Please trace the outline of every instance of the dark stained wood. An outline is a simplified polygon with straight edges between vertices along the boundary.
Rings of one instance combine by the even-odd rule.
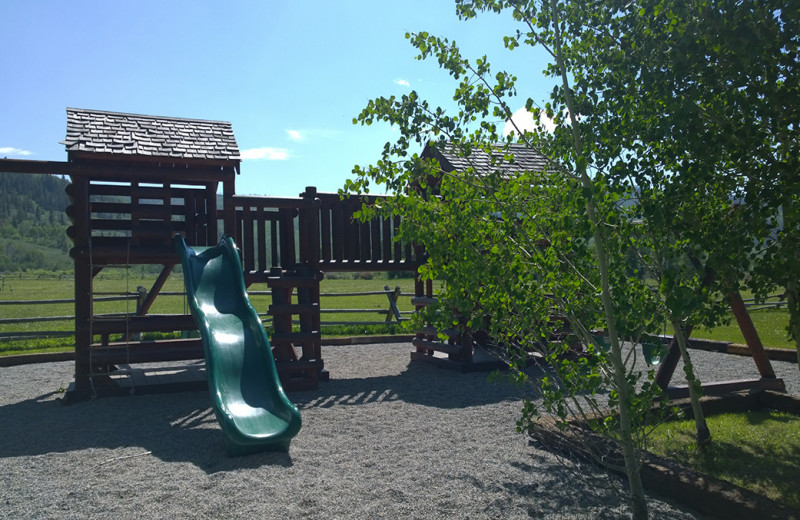
[[[271,266],[279,266],[280,264],[279,241],[278,220],[270,220],[270,237],[271,259]]]
[[[126,332],[136,333],[143,332],[170,332],[188,330],[197,330],[192,315],[148,315],[146,316],[131,316],[127,318],[111,318],[95,319],[92,324],[92,330],[94,334],[122,334]]]
[[[412,262],[397,262],[393,261],[385,262],[381,260],[377,261],[346,260],[340,261],[329,261],[321,260],[319,263],[319,268],[324,271],[330,272],[381,271],[395,272],[400,271],[413,271],[417,269],[417,264]]]
[[[72,164],[68,162],[54,161],[22,160],[16,159],[0,159],[0,171],[9,173],[28,174],[61,174],[65,175],[70,173]]]
[[[90,261],[75,259],[74,263],[75,335],[76,342],[75,351],[75,378],[76,390],[80,392],[87,392],[90,387],[89,375],[91,371],[89,360],[89,345],[92,340],[90,325],[93,314],[93,267]],[[90,232],[88,227],[89,215],[89,181],[85,178],[73,179],[72,186],[74,217],[74,242],[83,246],[88,247]]]
[[[381,222],[382,246],[382,258],[384,261],[393,260],[398,260],[398,258],[393,257],[392,253],[393,247],[392,238],[392,227],[390,218],[383,218],[379,221]]]
[[[286,313],[293,314],[309,314],[318,312],[319,308],[319,303],[305,303],[289,304],[289,303],[269,305],[269,313],[274,316]]]
[[[342,262],[345,258],[345,241],[344,210],[343,205],[336,205],[332,207],[331,214],[332,225],[331,236],[331,259],[336,262]]]
[[[275,209],[281,209],[296,210],[314,207],[318,204],[313,200],[305,199],[301,197],[295,198],[267,197],[235,195],[232,199],[233,204],[237,207],[242,207],[246,205],[255,206],[262,206]]]
[[[217,183],[209,183],[206,188],[206,194],[205,198],[206,204],[206,211],[207,219],[205,219],[204,234],[202,229],[200,233],[203,242],[196,244],[210,246],[215,244],[219,237],[217,218],[217,199],[216,195],[217,187]],[[233,233],[234,220],[233,215],[226,213],[224,232]]]
[[[105,346],[93,346],[91,356],[92,362],[99,365],[110,364],[125,364],[200,359],[204,358],[202,340],[198,339],[174,339],[135,343],[110,343]]]
[[[442,352],[450,354],[460,354],[464,348],[460,345],[427,340],[416,337],[412,339],[412,344],[419,349],[423,349]]]
[[[332,247],[331,224],[331,208],[329,203],[323,203],[320,209],[320,226],[321,254],[321,259],[329,259],[333,258]]]
[[[243,233],[240,242],[236,243],[243,253],[244,269],[248,271],[255,270],[255,253],[254,249],[255,243],[255,232],[254,234],[255,223],[250,206],[246,205],[243,211]]]
[[[0,162],[7,171],[69,174],[73,182],[66,189],[70,202],[67,213],[72,222],[67,234],[75,244],[69,253],[75,262],[76,340],[76,389],[89,391],[95,365],[202,358],[200,340],[143,342],[126,341],[123,346],[108,341],[118,334],[129,340],[138,332],[165,332],[196,329],[190,315],[148,315],[151,305],[178,260],[171,243],[172,234],[183,233],[191,246],[207,246],[216,244],[222,232],[232,234],[241,250],[247,284],[262,283],[272,275],[275,354],[282,380],[288,381],[287,387],[315,388],[316,381],[325,375],[321,354],[319,298],[320,269],[351,271],[381,271],[416,270],[410,245],[393,242],[400,220],[390,218],[359,222],[353,218],[353,212],[361,208],[362,200],[369,203],[377,197],[340,199],[339,194],[320,194],[311,186],[298,198],[243,197],[235,195],[235,177],[239,164],[182,161],[171,164],[157,160],[119,161],[118,157],[71,154],[69,163],[18,161]],[[93,277],[108,265],[162,264],[164,268],[139,308],[137,317],[98,319],[93,310]],[[304,266],[311,270],[286,277],[284,271]],[[300,332],[292,331],[293,315],[300,319]],[[221,182],[223,206],[218,206],[217,192]]]
[[[358,255],[358,259],[363,262],[371,260],[371,241],[370,222],[360,222],[356,224],[359,233],[360,249]]]
[[[408,260],[408,257],[403,258],[403,247],[401,241],[393,241],[394,255],[394,259],[397,261],[404,260]],[[393,216],[391,220],[392,220],[392,229],[393,227],[392,236],[394,237],[399,235],[399,230],[401,221],[399,216]]]
[[[681,352],[677,340],[673,337],[670,341],[666,355],[659,365],[655,378],[655,383],[663,390],[667,390],[668,387],[675,370],[681,358]],[[687,334],[691,334],[691,326],[687,328]]]
[[[739,391],[757,389],[785,392],[785,385],[782,379],[774,378],[762,378],[760,379],[750,379],[704,383],[702,385],[702,392],[704,396],[717,396]],[[667,390],[670,399],[680,399],[689,397],[689,390],[687,385],[670,386]]]
[[[258,208],[257,219],[257,239],[258,255],[257,253],[258,260],[257,269],[262,272],[267,271],[269,267],[267,257],[267,253],[266,210],[263,206]]]
[[[379,219],[374,219],[368,222],[370,228],[371,254],[370,259],[374,261],[378,261],[382,259],[381,229],[381,223]]]
[[[273,303],[268,310],[273,317],[274,333],[272,339],[273,351],[281,380],[290,382],[294,388],[301,386],[306,389],[313,389],[317,387],[318,381],[326,376],[321,353],[321,335],[319,329],[319,282],[323,275],[310,266],[301,264],[288,272],[275,267],[266,282],[272,291]],[[297,315],[300,323],[300,332],[293,330],[293,315]],[[296,294],[297,303],[292,303],[292,294]],[[296,347],[300,349],[300,358],[297,357]]]
[[[185,198],[184,210],[186,234],[186,239],[188,244],[198,244],[198,239],[197,227],[198,223],[196,217],[198,217],[198,202],[196,193]]]
[[[295,230],[294,221],[295,211],[288,208],[284,208],[280,210],[279,232],[280,238],[280,265],[288,267],[294,266],[296,263],[295,238]]]
[[[750,316],[738,291],[733,291],[728,295],[731,303],[731,308],[750,351],[760,374],[762,378],[775,378],[776,376],[769,360]]]

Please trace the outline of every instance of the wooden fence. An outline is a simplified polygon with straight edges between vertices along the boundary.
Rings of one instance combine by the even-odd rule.
[[[322,321],[322,326],[347,325],[382,325],[407,321],[414,311],[400,311],[397,304],[400,297],[413,298],[413,294],[401,292],[400,287],[392,289],[385,285],[384,290],[343,293],[320,293],[323,303],[325,298],[344,297],[373,296],[383,295],[387,297],[387,308],[321,308],[321,314],[344,314],[365,315],[369,314],[383,316],[381,320],[354,320]],[[140,291],[114,296],[96,297],[93,302],[136,301],[136,313],[112,313],[95,315],[97,319],[108,318],[123,318],[138,316],[147,296],[147,291],[140,287]],[[62,337],[74,337],[74,330],[64,331],[22,331],[0,332],[0,341]],[[36,322],[59,322],[72,321],[76,318],[72,316],[46,316],[34,317],[0,318],[0,326]],[[34,306],[58,304],[74,304],[74,299],[52,299],[50,300],[13,300],[0,301],[0,309],[4,306]],[[159,296],[178,296],[185,298],[185,292],[175,291],[160,291]],[[271,291],[248,291],[249,296],[271,296]],[[271,325],[271,317],[267,312],[259,314],[265,326]]]

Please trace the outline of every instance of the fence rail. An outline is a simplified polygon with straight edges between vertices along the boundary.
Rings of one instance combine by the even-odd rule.
[[[410,293],[401,293],[399,286],[391,290],[387,285],[383,291],[365,291],[345,293],[320,293],[321,299],[335,297],[349,297],[385,295],[388,299],[387,308],[320,308],[321,314],[355,314],[364,315],[368,314],[385,316],[383,321],[354,321],[322,321],[321,326],[346,325],[376,325],[398,323],[409,320],[408,315],[413,314],[411,310],[400,311],[397,307],[397,299],[402,297],[411,299],[414,295]],[[37,339],[74,336],[74,331],[22,331],[0,332],[0,341],[7,341],[29,339]],[[39,323],[74,321],[74,314],[65,316],[47,316],[12,318],[0,318],[0,326],[34,322]],[[55,299],[53,300],[14,300],[0,301],[0,305],[29,305],[74,304],[74,299]],[[130,292],[115,296],[105,296],[93,299],[97,302],[104,302],[134,300],[141,302],[143,297],[142,292]],[[109,313],[95,315],[95,318],[121,318],[134,317],[138,313]],[[180,291],[161,291],[159,296],[176,296],[185,297],[187,293]],[[258,313],[264,325],[271,325],[272,319],[268,313]],[[271,296],[271,291],[247,291],[250,296]]]

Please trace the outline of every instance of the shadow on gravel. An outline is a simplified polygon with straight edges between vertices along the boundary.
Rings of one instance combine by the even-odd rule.
[[[289,453],[264,453],[229,459],[225,454],[222,435],[210,406],[207,392],[186,392],[171,394],[100,398],[91,401],[64,406],[54,399],[54,393],[0,407],[0,459],[51,454],[96,449],[121,450],[100,461],[95,456],[86,464],[99,465],[121,458],[148,454],[166,462],[188,462],[209,473],[220,472],[271,465],[287,467],[293,465]]]
[[[98,462],[97,456],[89,451],[91,458],[86,464],[102,464],[127,457],[152,456],[166,462],[188,462],[208,473],[222,472],[267,465],[289,467],[293,463],[288,453],[265,453],[230,459],[225,454],[222,435],[210,405],[207,391],[100,398],[67,406],[60,405],[56,391],[0,407],[0,458],[25,457],[98,449],[117,450]],[[496,381],[489,381],[489,373],[460,373],[418,363],[410,363],[403,371],[396,375],[347,379],[336,379],[320,384],[318,391],[288,392],[290,399],[301,409],[321,408],[397,401],[444,409],[468,408],[537,396],[531,386],[524,388],[510,384],[502,374]],[[532,369],[531,377],[538,377],[537,369]]]
[[[505,373],[494,376],[487,372],[463,373],[436,367],[428,364],[411,362],[404,371],[396,375],[346,379],[337,379],[332,376],[329,382],[321,383],[319,389],[315,391],[289,393],[289,397],[300,409],[315,408],[327,408],[344,405],[357,405],[388,401],[397,401],[445,409],[454,409],[488,405],[508,400],[535,399],[539,397],[538,392],[530,385],[523,387],[510,383]],[[534,381],[542,375],[541,369],[533,367],[528,370],[528,377]]]

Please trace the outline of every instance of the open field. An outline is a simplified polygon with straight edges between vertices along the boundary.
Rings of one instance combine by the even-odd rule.
[[[71,300],[74,296],[74,283],[71,278],[61,277],[30,279],[17,276],[5,276],[0,294],[0,319],[23,320],[12,323],[0,323],[0,333],[47,331],[73,331],[73,303],[8,305],[1,302],[12,301]],[[386,294],[347,296],[343,294],[352,293],[381,292],[387,285],[392,290],[399,286],[402,292],[397,305],[401,312],[413,311],[410,298],[414,290],[412,279],[377,279],[326,279],[321,282],[323,322],[366,324],[384,322],[386,315],[379,312],[389,310],[389,302]],[[104,271],[95,280],[95,291],[101,298],[129,294],[128,298],[122,301],[102,301],[94,303],[96,314],[132,313],[136,311],[136,290],[139,285],[149,289],[155,277],[151,274],[137,275],[122,269]],[[183,293],[183,282],[181,273],[173,273],[150,309],[150,314],[183,314],[189,312]],[[0,353],[36,350],[63,350],[72,348],[68,338],[8,342],[0,342]],[[258,294],[270,291],[265,283],[249,287],[252,302],[268,326],[270,317],[266,316],[271,299],[268,294]],[[369,332],[398,332],[403,329],[400,324],[392,326],[336,326],[351,335]],[[67,318],[59,321],[35,321],[30,318],[58,316]],[[337,309],[360,309],[374,312],[329,312]],[[336,328],[328,329],[335,333]]]
[[[786,329],[789,318],[787,309],[764,309],[749,312],[764,346],[778,348],[795,348],[794,342],[789,339]],[[735,343],[746,343],[736,322],[732,320],[729,324],[718,326],[711,330],[698,328],[694,331],[693,336],[698,338],[731,341]]]
[[[95,279],[95,290],[99,293],[120,295],[131,292],[131,297],[124,301],[96,302],[96,313],[134,313],[136,308],[135,292],[138,286],[151,287],[155,276],[151,273],[118,268],[105,270]],[[20,275],[3,276],[0,301],[37,300],[67,300],[74,298],[74,282],[70,277],[59,277],[31,279]],[[388,309],[388,300],[384,294],[372,295],[322,297],[322,311],[337,309],[374,309],[375,313],[323,313],[322,322],[382,322],[386,316],[377,312]],[[335,278],[322,280],[321,289],[323,294],[336,294],[381,291],[387,285],[392,289],[398,285],[404,293],[397,304],[401,311],[413,311],[408,295],[413,294],[413,279],[371,279]],[[783,309],[765,309],[752,312],[751,316],[765,346],[780,348],[793,348],[793,343],[788,339],[785,330],[789,314]],[[71,302],[45,305],[0,305],[0,319],[20,319],[47,316],[59,316],[70,317],[75,312]],[[70,318],[62,321],[50,322],[27,321],[9,324],[0,324],[0,333],[43,331],[73,331],[74,326]],[[23,350],[70,350],[72,346],[68,338],[60,340],[54,339],[44,341],[30,340],[23,342],[0,342],[0,355]],[[744,338],[733,320],[712,330],[696,329],[694,337],[744,343]],[[156,300],[150,312],[154,314],[180,314],[188,312],[183,296],[178,294],[162,294]],[[163,290],[167,293],[180,293],[184,290],[181,273],[172,273]],[[266,314],[270,301],[270,296],[262,294],[252,294],[251,299],[259,313]],[[345,328],[345,334],[361,334],[376,331],[375,327]],[[255,293],[269,291],[265,284],[250,286],[250,291]],[[400,327],[393,327],[393,331],[398,332]]]

